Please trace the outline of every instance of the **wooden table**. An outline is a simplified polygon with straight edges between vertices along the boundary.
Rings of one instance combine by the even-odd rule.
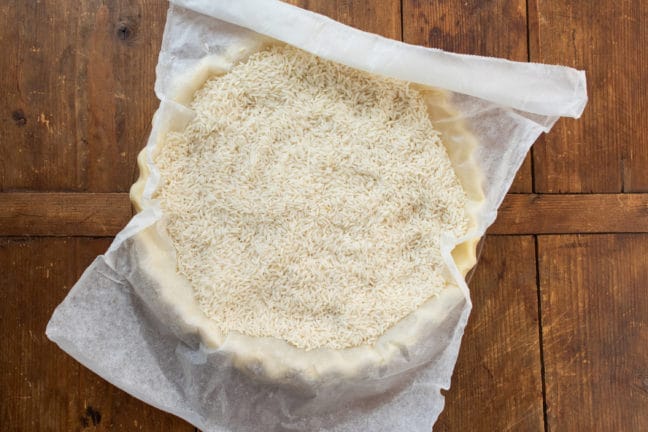
[[[590,101],[582,120],[564,119],[536,143],[520,172],[487,239],[471,288],[475,304],[444,411],[434,431],[648,431],[648,56],[648,7],[635,0],[433,0],[296,0],[292,2],[357,27],[411,43],[467,53],[506,57],[513,60],[559,63],[587,70]],[[187,423],[148,406],[103,381],[68,357],[43,335],[51,313],[93,258],[106,250],[113,236],[132,215],[126,191],[137,176],[135,159],[148,134],[151,117],[158,104],[153,92],[154,71],[168,4],[163,0],[27,1],[0,3],[0,95],[0,342],[0,423],[2,430],[35,431],[107,430],[114,431],[194,431]]]

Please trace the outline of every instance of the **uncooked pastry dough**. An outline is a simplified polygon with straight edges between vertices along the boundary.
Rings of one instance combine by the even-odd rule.
[[[352,376],[364,369],[384,365],[404,349],[417,343],[424,335],[424,329],[443,318],[449,309],[463,300],[463,295],[457,286],[451,284],[436,297],[431,298],[418,309],[383,334],[373,346],[365,345],[339,350],[321,348],[306,352],[278,339],[251,337],[234,332],[224,336],[198,307],[188,281],[174,270],[176,266],[172,247],[163,226],[153,226],[138,236],[137,245],[144,267],[157,283],[160,299],[176,311],[176,316],[182,321],[187,331],[197,330],[208,347],[223,349],[231,352],[237,364],[244,369],[252,370],[263,378],[276,379],[297,373],[307,379],[314,380],[329,376]],[[480,187],[480,177],[471,156],[476,144],[474,139],[461,122],[448,104],[445,92],[417,86],[417,90],[425,97],[431,119],[443,135],[443,140],[456,172],[469,198],[468,211],[474,226],[474,213],[483,199]],[[200,87],[210,75],[223,73],[257,47],[249,47],[233,55],[207,60],[201,69],[179,86],[176,101],[187,105],[196,89]],[[459,245],[452,253],[460,271],[465,275],[475,262],[475,240]],[[144,150],[139,158],[141,177],[131,190],[131,197],[139,211],[151,203],[142,199],[143,188],[148,178],[148,167]],[[165,134],[159,134],[157,147],[164,145]],[[175,125],[172,130],[181,130],[183,125]],[[445,119],[437,124],[434,119]]]

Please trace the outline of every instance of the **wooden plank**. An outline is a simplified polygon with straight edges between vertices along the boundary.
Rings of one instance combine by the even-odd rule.
[[[519,170],[508,192],[517,193],[523,193],[532,192],[533,190],[532,158],[533,147],[531,151],[527,154],[522,165]]]
[[[0,61],[0,86],[3,96],[0,100],[0,191],[12,190],[85,191],[106,192],[127,191],[136,176],[136,155],[145,143],[152,115],[158,103],[153,91],[154,73],[167,7],[167,2],[145,0],[100,2],[47,1],[5,2],[0,6],[0,41],[4,49]]]
[[[466,330],[451,387],[446,397],[446,407],[434,428],[435,431],[503,431],[507,430],[536,431],[543,430],[543,403],[538,320],[535,254],[535,244],[532,236],[501,236],[487,238],[481,257],[470,285],[474,307]]]
[[[120,391],[77,363],[46,338],[45,327],[56,305],[61,302],[71,287],[94,257],[107,249],[111,239],[43,239],[0,239],[0,266],[2,273],[0,289],[6,299],[0,303],[0,338],[3,342],[3,348],[0,352],[0,420],[4,430],[28,431],[37,430],[47,431],[98,430],[123,431],[143,430],[150,431],[194,431],[193,427],[171,415],[159,411]]]
[[[488,234],[545,234],[568,233],[648,232],[648,194],[509,194],[499,210],[497,221],[489,230]]]
[[[539,237],[539,253],[543,343],[546,378],[547,418],[550,430],[581,431],[648,431],[648,300],[647,291],[648,271],[648,235],[630,235],[580,235]]]
[[[104,193],[100,194],[82,193],[0,193],[0,236],[22,236],[26,235],[61,236],[113,236],[123,228],[132,215],[130,202],[127,193]]]
[[[519,61],[528,61],[526,0],[462,1],[445,0],[424,2],[419,0],[403,0],[403,28],[404,42],[433,47],[455,52],[470,54],[501,57]],[[530,156],[527,156],[511,188],[511,192],[532,192],[532,177]]]
[[[401,0],[286,0],[286,2],[329,17],[333,19],[362,30],[382,35],[389,38],[401,40]]]
[[[535,153],[535,179],[537,192],[616,192],[648,191],[648,138],[645,132],[648,125],[648,32],[646,28],[648,9],[642,1],[596,1],[580,0],[567,2],[559,0],[538,0],[529,2],[531,61],[563,64],[586,70],[590,100],[581,120],[561,120],[555,129],[545,137]]]
[[[534,234],[633,232],[648,232],[648,194],[509,194],[500,208],[497,219],[487,234],[505,235]],[[0,236],[113,236],[127,224],[133,214],[127,193],[0,193]]]

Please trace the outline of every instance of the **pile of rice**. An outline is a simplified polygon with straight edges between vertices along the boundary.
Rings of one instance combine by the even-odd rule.
[[[276,46],[254,54],[224,75],[211,78],[195,93],[192,107],[197,115],[182,132],[169,133],[155,161],[163,178],[155,195],[165,212],[166,228],[177,253],[177,271],[189,280],[201,309],[225,333],[235,331],[252,336],[272,336],[307,350],[323,347],[338,349],[373,343],[381,334],[445,287],[439,241],[444,231],[460,237],[467,231],[466,195],[457,179],[440,138],[430,122],[424,100],[408,83],[361,72],[289,47]]]

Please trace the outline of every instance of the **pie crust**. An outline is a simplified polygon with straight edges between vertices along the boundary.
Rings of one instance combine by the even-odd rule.
[[[355,380],[405,369],[411,352],[429,335],[431,330],[444,325],[451,313],[464,306],[466,299],[463,290],[452,281],[436,296],[429,299],[417,309],[394,325],[373,344],[343,349],[320,348],[308,351],[296,347],[282,340],[270,337],[252,337],[236,332],[225,335],[218,330],[214,322],[203,313],[194,297],[192,288],[187,280],[177,272],[174,248],[165,230],[163,218],[137,234],[133,241],[135,258],[143,275],[147,291],[145,295],[148,303],[154,302],[157,315],[182,339],[190,343],[198,342],[207,352],[218,351],[226,354],[238,369],[262,381],[297,385],[321,382],[328,380]],[[441,135],[454,169],[468,197],[466,210],[470,220],[469,233],[477,228],[476,214],[484,200],[481,184],[482,177],[473,157],[478,142],[466,127],[460,113],[453,109],[448,92],[414,84],[427,102],[430,119]],[[190,74],[178,81],[171,100],[188,110],[193,94],[211,76],[226,73],[232,66],[263,46],[256,44],[228,51],[222,55],[208,57]],[[186,119],[179,118],[165,123],[138,157],[140,177],[130,190],[130,198],[138,212],[158,205],[150,198],[151,192],[145,186],[152,180],[148,162],[164,144],[164,138],[169,131],[182,130],[188,121],[188,115]],[[465,277],[476,262],[476,248],[479,238],[474,238],[458,245],[451,253],[461,275]],[[453,276],[449,272],[445,280],[451,281]]]

